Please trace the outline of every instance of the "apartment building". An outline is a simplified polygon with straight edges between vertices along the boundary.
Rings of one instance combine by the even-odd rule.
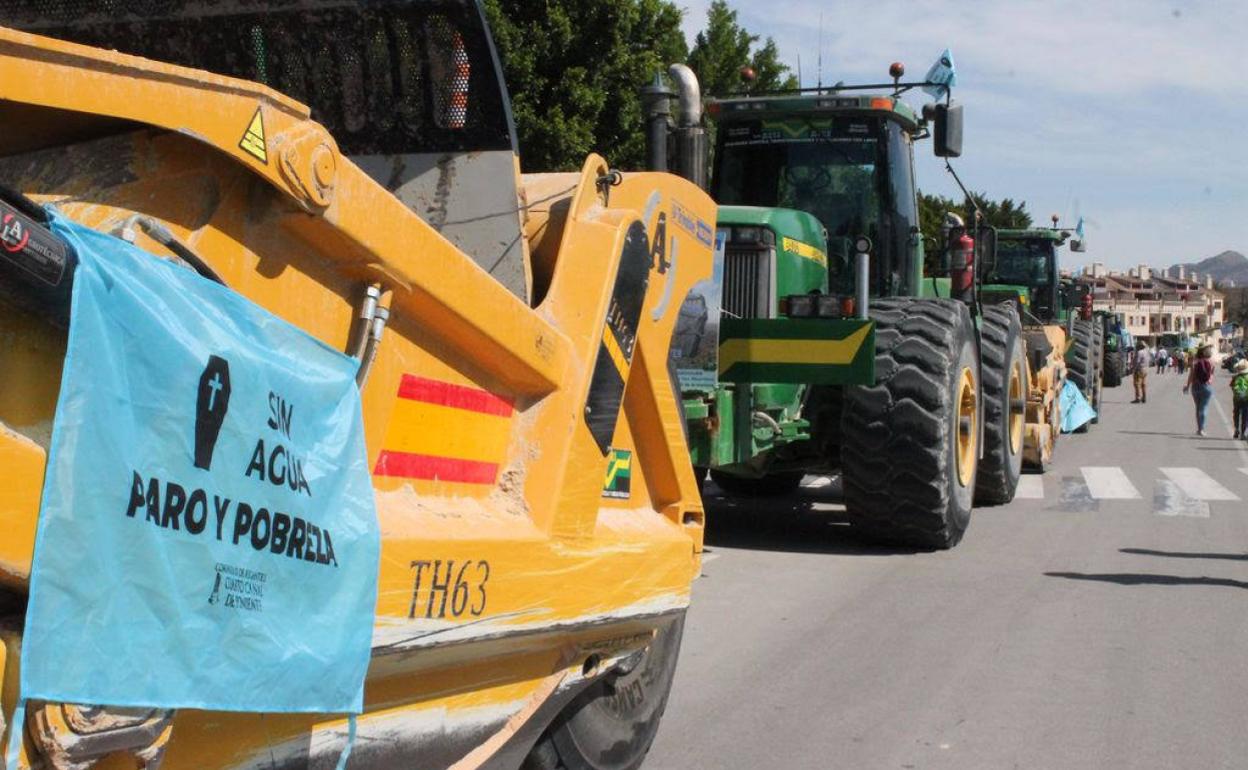
[[[1201,336],[1216,342],[1221,336],[1221,327],[1224,321],[1225,301],[1223,294],[1214,288],[1212,276],[1202,276],[1179,268],[1168,275],[1141,264],[1125,273],[1106,270],[1102,262],[1086,267],[1079,279],[1092,285],[1093,309],[1114,314],[1135,338],[1154,344],[1164,334]]]

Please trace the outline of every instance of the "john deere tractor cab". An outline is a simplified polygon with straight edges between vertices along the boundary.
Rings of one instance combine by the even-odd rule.
[[[983,280],[983,298],[984,302],[1012,301],[1020,303],[1020,310],[1042,324],[1053,323],[1065,313],[1058,266],[1057,251],[1066,241],[1068,236],[1062,231],[1038,228],[1021,230],[997,229],[997,253]]]
[[[775,298],[812,292],[848,298],[855,294],[855,255],[868,253],[866,281],[870,296],[918,295],[922,276],[923,244],[917,233],[918,222],[910,144],[920,131],[921,121],[905,103],[890,97],[843,96],[827,100],[800,96],[764,101],[755,98],[729,99],[712,106],[720,124],[710,191],[722,208],[720,226],[731,226],[727,248],[740,255],[739,247],[778,246],[774,286],[764,287],[756,279],[736,288],[771,288]],[[735,301],[726,309],[743,318],[774,317],[779,307],[746,307]],[[773,245],[762,241],[778,233],[782,239]],[[824,302],[842,316],[839,303]],[[799,217],[780,213],[777,209],[803,213]]]
[[[707,111],[716,124],[714,161],[708,187],[719,205],[718,234],[724,248],[717,378],[681,379],[693,461],[729,494],[776,494],[796,489],[805,473],[841,473],[848,516],[869,534],[931,547],[952,547],[962,538],[974,499],[1009,500],[1021,463],[1021,422],[1011,430],[1007,371],[1014,365],[1016,381],[1026,375],[1016,313],[1003,311],[992,324],[1000,360],[981,362],[975,233],[955,216],[949,217],[939,252],[940,274],[924,274],[925,247],[919,229],[913,161],[913,143],[932,137],[936,156],[955,157],[961,154],[962,110],[949,97],[948,82],[901,83],[904,68],[892,65],[893,83],[735,96],[711,102]],[[901,98],[917,86],[933,90],[942,100],[917,112]]]

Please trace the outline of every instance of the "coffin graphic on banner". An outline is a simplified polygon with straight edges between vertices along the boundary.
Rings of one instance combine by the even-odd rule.
[[[79,253],[68,345],[36,540],[21,669],[22,697],[77,703],[238,711],[359,713],[369,655],[380,547],[353,361],[221,285],[125,243],[54,215],[53,230]]]

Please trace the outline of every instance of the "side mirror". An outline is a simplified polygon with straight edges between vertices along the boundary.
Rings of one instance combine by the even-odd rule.
[[[1083,240],[1072,239],[1070,242],[1070,251],[1081,253],[1086,252],[1086,246]]]
[[[960,157],[962,153],[963,121],[963,106],[956,103],[934,105],[933,116],[934,126],[933,130],[934,154],[938,157]]]

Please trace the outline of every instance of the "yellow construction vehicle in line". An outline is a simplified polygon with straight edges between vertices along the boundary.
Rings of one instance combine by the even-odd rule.
[[[174,1],[141,17],[67,4],[62,18],[40,16],[40,3],[17,4],[0,33],[0,202],[34,220],[48,203],[70,219],[202,272],[331,346],[359,358],[366,441],[382,541],[372,651],[351,767],[638,767],[654,737],[674,672],[691,582],[698,571],[704,520],[667,356],[683,298],[711,273],[715,205],[698,187],[666,173],[621,174],[592,154],[579,173],[521,176],[506,90],[479,5],[471,0],[432,3],[276,2],[263,8]],[[9,258],[0,272],[0,661],[6,745],[16,703],[26,597],[42,484],[66,341],[66,283],[37,284]],[[300,768],[331,765],[347,740],[341,715],[227,713],[30,702],[18,767]]]

